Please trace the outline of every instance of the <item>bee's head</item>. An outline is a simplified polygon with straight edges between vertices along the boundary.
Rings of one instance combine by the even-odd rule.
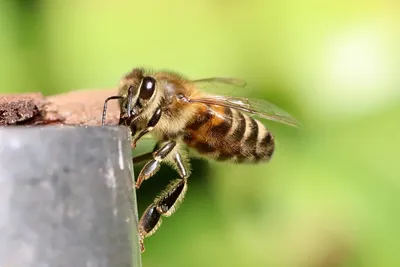
[[[149,76],[143,76],[139,82],[133,83],[127,83],[124,85],[127,89],[127,97],[123,100],[122,104],[122,108],[123,108],[125,112],[125,116],[129,117],[129,118],[133,119],[139,116],[149,105],[153,99],[155,94],[156,88],[156,81],[153,77]]]

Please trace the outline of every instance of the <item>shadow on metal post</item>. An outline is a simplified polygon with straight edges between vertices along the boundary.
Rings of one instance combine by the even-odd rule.
[[[130,136],[127,128],[115,126],[97,127],[64,127],[10,127],[0,128],[0,267],[72,267],[137,267],[141,266],[137,229],[137,213],[136,196],[133,184],[133,168],[131,159]]]

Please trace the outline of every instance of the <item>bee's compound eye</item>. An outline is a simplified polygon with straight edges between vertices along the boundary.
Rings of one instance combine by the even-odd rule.
[[[140,90],[140,95],[138,96],[142,99],[146,100],[150,99],[153,94],[155,90],[156,81],[154,78],[147,76],[143,78],[142,83]]]

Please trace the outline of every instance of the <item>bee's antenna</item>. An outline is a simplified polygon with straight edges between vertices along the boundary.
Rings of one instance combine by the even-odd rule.
[[[123,97],[121,96],[112,96],[110,97],[109,97],[105,100],[103,109],[102,118],[102,125],[105,125],[106,114],[107,110],[107,104],[109,100],[117,99],[121,99]]]

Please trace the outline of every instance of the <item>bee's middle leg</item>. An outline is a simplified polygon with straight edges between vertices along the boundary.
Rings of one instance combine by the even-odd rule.
[[[136,188],[138,189],[142,183],[143,181],[148,179],[156,173],[160,168],[160,164],[171,152],[175,147],[177,142],[173,141],[168,141],[162,145],[159,149],[155,150],[152,154],[153,159],[147,162],[140,172],[137,179],[136,184]]]
[[[158,150],[160,145],[159,141],[155,146],[151,152],[147,152],[147,153],[136,156],[132,158],[132,160],[133,164],[137,163],[141,163],[153,159],[154,155],[153,157],[154,152]]]

